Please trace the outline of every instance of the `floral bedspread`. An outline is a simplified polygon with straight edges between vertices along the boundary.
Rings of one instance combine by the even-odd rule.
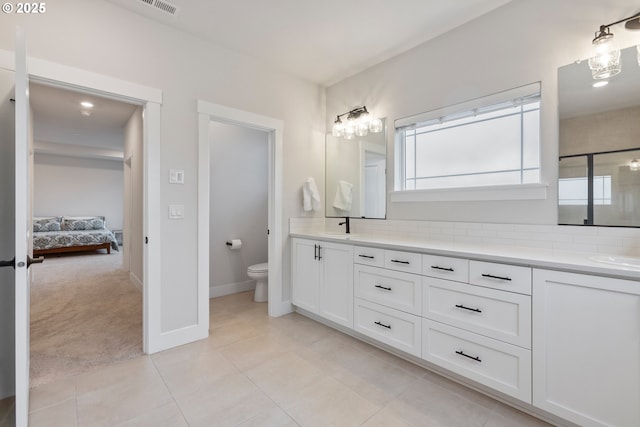
[[[115,235],[109,229],[102,229],[98,230],[73,230],[33,232],[33,249],[38,250],[65,247],[95,245],[105,243],[111,243],[111,248],[117,252],[119,249]]]

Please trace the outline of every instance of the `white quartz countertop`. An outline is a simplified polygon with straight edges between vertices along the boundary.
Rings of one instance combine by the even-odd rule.
[[[493,246],[479,245],[441,241],[414,241],[407,239],[401,239],[385,236],[359,233],[348,235],[344,233],[321,231],[297,231],[289,236],[333,242],[382,248],[471,259],[476,260],[514,264],[541,268],[599,275],[634,280],[640,282],[640,258],[612,255],[521,247]]]

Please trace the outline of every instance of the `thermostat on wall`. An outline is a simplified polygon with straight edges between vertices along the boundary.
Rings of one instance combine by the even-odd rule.
[[[169,172],[169,183],[174,184],[184,184],[184,170],[177,170],[171,169]]]

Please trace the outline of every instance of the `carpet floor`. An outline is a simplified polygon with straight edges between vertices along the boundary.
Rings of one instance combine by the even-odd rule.
[[[30,383],[32,387],[49,383],[57,379],[76,375],[95,367],[135,357],[142,354],[142,292],[129,280],[129,272],[122,269],[122,252],[112,252],[111,256],[100,251],[92,253],[47,256],[44,263],[33,265],[31,273],[31,340]]]

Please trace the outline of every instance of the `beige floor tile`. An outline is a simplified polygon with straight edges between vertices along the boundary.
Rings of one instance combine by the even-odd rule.
[[[8,397],[0,400],[0,427],[13,427],[15,424],[15,401],[14,397]]]
[[[383,409],[377,413],[366,421],[361,427],[413,427],[400,418],[391,414],[390,412],[385,409]]]
[[[227,324],[222,327],[219,327],[210,329],[208,343],[211,347],[217,349],[240,341],[246,339],[258,336],[262,333],[257,323],[246,320],[239,320],[239,321]]]
[[[29,416],[29,427],[58,427],[62,426],[69,427],[77,426],[76,403],[75,399],[70,399],[63,402],[53,405],[32,413]]]
[[[126,361],[98,368],[92,371],[76,376],[76,391],[78,396],[92,391],[106,388],[110,386],[134,379],[143,382],[152,379],[157,378],[158,374],[154,364],[149,356],[140,356],[140,357]]]
[[[323,372],[315,366],[292,352],[287,352],[269,360],[246,372],[247,377],[262,390],[272,399],[279,404],[292,401],[296,399],[300,390],[320,379],[324,376]]]
[[[205,389],[177,398],[177,402],[190,427],[236,426],[253,418],[277,406],[266,395],[242,374],[224,376],[212,383]]]
[[[78,423],[83,426],[109,426],[132,419],[151,410],[171,402],[172,398],[162,379],[149,358],[145,357],[143,363],[129,363],[123,367],[110,367],[99,372],[84,375],[77,380],[78,388],[77,403]],[[93,388],[89,391],[81,392],[80,383],[87,383],[91,376],[103,385],[99,388]],[[106,377],[107,373],[113,375],[113,379],[109,382]],[[122,377],[126,372],[129,377]],[[85,384],[83,391],[88,388]]]
[[[202,388],[224,376],[239,373],[238,369],[218,351],[208,346],[196,345],[199,343],[195,343],[153,355],[152,358],[163,380],[174,398],[191,393]]]
[[[337,426],[345,427],[354,426],[359,426],[380,410],[380,407],[365,399],[340,382],[332,378],[324,378],[311,384],[305,388],[299,391],[297,398],[292,401],[280,405],[297,423],[303,426],[316,426],[320,427]]]
[[[421,378],[414,383],[403,393],[387,405],[390,414],[401,418],[410,424],[415,425],[457,427],[481,427],[489,418],[491,410],[476,404],[455,393],[444,388],[437,384]]]
[[[172,401],[171,403],[154,409],[135,418],[117,425],[117,427],[188,427],[188,425],[176,403]]]
[[[238,425],[237,427],[297,427],[298,425],[294,420],[281,409],[279,407],[275,407],[245,422]]]
[[[525,427],[544,427],[552,425],[501,403],[498,402],[485,425],[487,427],[508,427],[512,426]]]
[[[271,336],[265,335],[261,335],[228,345],[221,349],[221,353],[241,371],[246,371],[258,365],[287,351],[291,344],[286,340]]]
[[[46,407],[60,403],[67,400],[76,398],[76,387],[75,380],[72,376],[71,378],[66,378],[44,385],[32,388],[30,390],[29,408],[30,412],[34,412]]]

